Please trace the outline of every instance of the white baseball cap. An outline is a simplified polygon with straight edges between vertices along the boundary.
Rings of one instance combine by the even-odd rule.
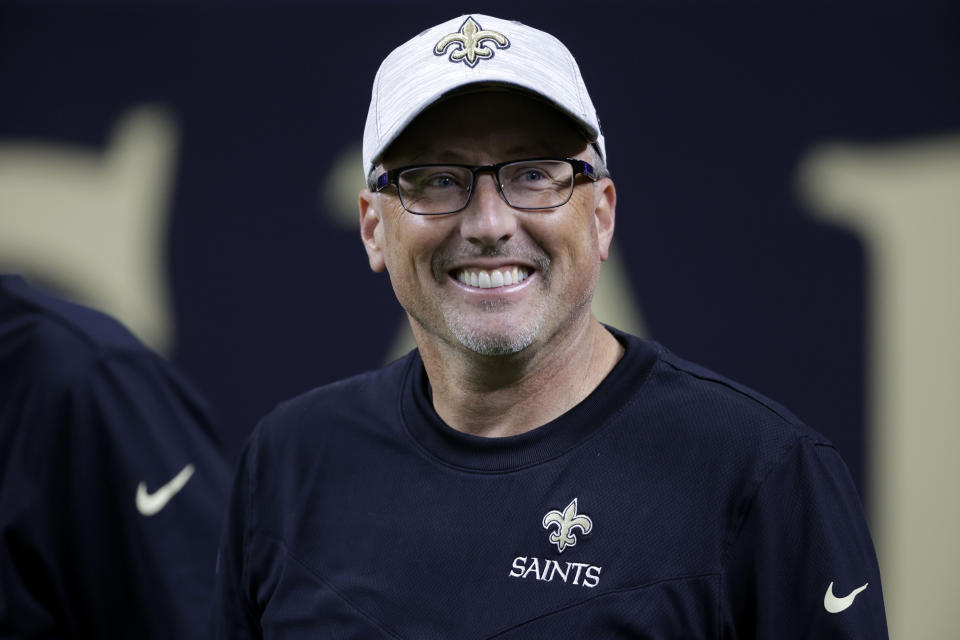
[[[596,112],[574,58],[568,49],[552,35],[517,22],[479,14],[471,14],[452,19],[424,31],[392,51],[381,64],[375,77],[364,133],[362,151],[365,175],[369,177],[386,149],[417,116],[438,100],[469,85],[486,84],[519,88],[542,98],[573,119],[606,162],[605,146]]]

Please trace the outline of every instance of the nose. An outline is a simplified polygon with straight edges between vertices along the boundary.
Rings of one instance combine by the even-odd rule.
[[[496,184],[495,176],[488,173],[480,173],[476,178],[474,190],[467,208],[460,213],[460,234],[472,244],[487,246],[495,246],[510,239],[517,232],[517,215],[511,206],[505,201]]]

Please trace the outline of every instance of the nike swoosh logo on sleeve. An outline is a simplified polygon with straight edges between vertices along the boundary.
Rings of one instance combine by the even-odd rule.
[[[866,583],[860,587],[854,589],[851,593],[844,597],[840,598],[836,597],[833,592],[833,582],[831,582],[824,596],[823,604],[827,612],[832,613],[839,613],[847,609],[853,604],[854,600],[859,593],[866,589],[869,583]]]
[[[145,482],[140,482],[137,488],[136,499],[137,510],[144,516],[152,516],[162,510],[175,495],[183,489],[194,473],[195,469],[192,464],[187,464],[176,476],[153,493],[148,493]]]

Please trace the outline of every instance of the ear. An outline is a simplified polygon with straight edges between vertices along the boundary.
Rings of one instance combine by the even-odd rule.
[[[615,223],[616,193],[613,181],[609,178],[604,178],[596,183],[595,220],[599,253],[602,261],[607,261],[609,254],[609,249],[612,241]]]
[[[370,267],[374,272],[382,272],[385,268],[384,249],[383,242],[384,236],[380,208],[380,201],[379,194],[366,189],[360,191],[358,200],[360,221],[360,232],[364,247],[367,253]]]

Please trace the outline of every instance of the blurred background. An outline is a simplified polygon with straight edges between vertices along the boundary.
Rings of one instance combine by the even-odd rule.
[[[619,202],[615,246],[594,305],[601,320],[660,341],[674,351],[777,398],[837,444],[861,491],[878,548],[892,638],[960,638],[955,609],[960,588],[960,336],[960,16],[958,3],[670,2],[664,0],[625,4],[409,3],[3,2],[0,6],[0,268],[114,315],[181,367],[212,403],[232,462],[258,418],[280,401],[315,386],[380,365],[411,346],[410,332],[385,276],[370,273],[357,232],[356,191],[363,185],[360,144],[374,72],[388,50],[427,27],[470,10],[516,19],[556,34],[576,55],[604,127]]]

